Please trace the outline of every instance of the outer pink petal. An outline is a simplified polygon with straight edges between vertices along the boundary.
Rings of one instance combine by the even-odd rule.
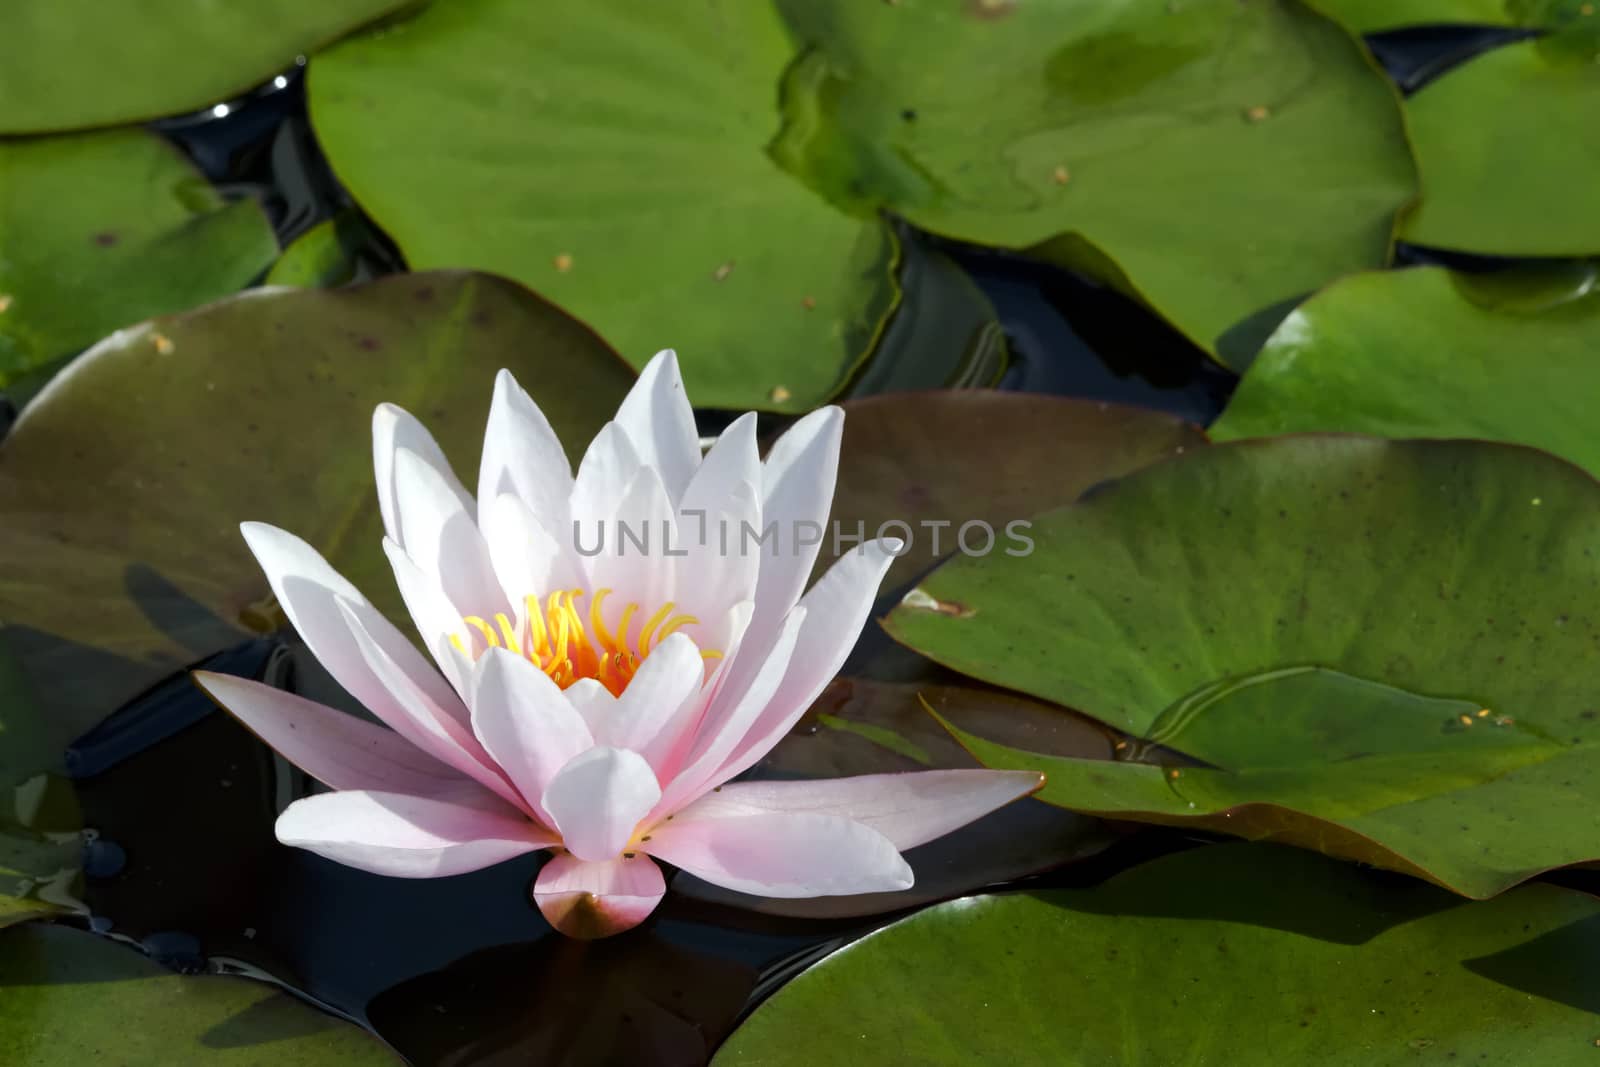
[[[370,709],[414,744],[482,784],[514,806],[521,807],[525,802],[499,769],[470,730],[455,719],[438,712],[406,677],[398,672],[386,651],[377,646],[348,608],[341,605],[359,650],[371,669],[385,679],[390,688],[390,700],[385,705]]]
[[[309,649],[345,690],[386,722],[406,733],[393,719],[396,712],[388,681],[372,671],[344,617],[347,610],[359,621],[360,627],[394,664],[395,670],[425,696],[430,707],[429,718],[442,715],[464,724],[467,713],[455,691],[427,663],[414,646],[311,546],[292,534],[264,523],[246,522],[240,530],[263,569],[282,608]]]
[[[697,803],[652,828],[640,848],[711,883],[740,892],[775,897],[803,897],[901,890],[914,884],[912,871],[887,837],[865,825],[837,816],[803,813],[722,814],[709,805],[702,811]]]
[[[566,847],[581,860],[604,861],[616,857],[628,843],[636,827],[660,797],[659,785],[648,763],[636,753],[624,749],[596,747],[572,759],[553,777],[541,798],[542,807],[551,815]]]
[[[634,927],[651,913],[666,891],[661,869],[644,853],[602,862],[586,862],[567,854],[558,854],[543,866],[534,885],[533,896],[542,914],[559,932],[575,938],[590,939],[606,937]]]
[[[471,498],[456,477],[439,445],[422,424],[406,411],[393,404],[379,404],[373,414],[374,465],[380,510],[386,534],[398,542],[400,534],[394,479],[395,452],[399,449],[407,449],[435,468],[464,506],[471,506]]]
[[[365,871],[397,877],[423,878],[449,876],[488,867],[521,854],[558,844],[554,836],[503,804],[472,805],[395,793],[356,790],[321,794],[293,802],[276,821],[278,840]]]
[[[479,525],[487,528],[485,511],[501,493],[514,494],[534,514],[554,523],[564,524],[572,483],[571,467],[562,444],[538,406],[516,381],[509,370],[503,369],[497,375],[486,429],[478,482]]]
[[[538,802],[556,773],[572,758],[594,746],[594,740],[583,719],[552,680],[525,658],[505,649],[491,648],[481,657],[476,667],[472,699],[473,727],[486,752],[508,776],[542,821],[551,821]]]
[[[731,783],[697,801],[692,810],[700,817],[725,817],[782,812],[807,813],[844,817],[863,824],[884,835],[897,849],[905,850],[945,835],[1043,786],[1045,775],[1030,771],[1001,771],[977,769],[954,769],[863,776],[811,781],[755,781]]]
[[[859,636],[883,578],[901,544],[895,539],[878,539],[858,547],[839,560],[800,601],[808,611],[789,663],[788,671],[766,707],[715,776],[717,783],[730,779],[756,763],[785,736],[839,670]]]
[[[658,471],[673,502],[680,500],[701,458],[693,412],[685,391],[675,352],[665,349],[656,355],[646,367],[618,410],[615,420],[627,433],[642,461]]]
[[[429,796],[466,787],[481,788],[469,778],[416,747],[396,732],[267,685],[229,675],[198,671],[192,675],[204,692],[286,759],[330,787],[340,790],[377,790]]]

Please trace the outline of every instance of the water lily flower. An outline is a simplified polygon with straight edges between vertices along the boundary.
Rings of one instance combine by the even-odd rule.
[[[382,726],[247,679],[197,671],[205,691],[284,757],[331,789],[291,803],[275,824],[279,840],[361,869],[395,877],[438,877],[473,871],[534,850],[551,849],[532,892],[552,925],[573,936],[602,937],[638,924],[666,891],[660,860],[736,892],[787,897],[890,891],[913,884],[902,851],[944,834],[1040,787],[1034,772],[944,770],[815,781],[734,781],[782,739],[838,670],[860,632],[897,544],[881,539],[856,546],[805,592],[832,499],[843,414],[828,407],[799,420],[760,460],[753,412],[735,421],[703,457],[674,353],[658,354],[583,457],[575,475],[546,417],[506,370],[496,380],[474,500],[422,424],[396,406],[379,406],[373,421],[376,478],[388,560],[429,659],[305,541],[272,525],[246,522],[241,529],[291,624],[329,672]]]

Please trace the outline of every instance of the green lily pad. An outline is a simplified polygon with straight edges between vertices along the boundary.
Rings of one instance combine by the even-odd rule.
[[[1591,974],[1600,943],[1600,903],[1583,894],[1544,885],[1524,887],[1494,901],[1462,905],[1430,886],[1389,884],[1319,857],[1261,846],[1235,845],[1196,849],[1136,867],[1096,888],[968,899],[930,908],[834,954],[779,990],[722,1046],[716,1067],[832,1062],[946,1064],[1045,1063],[1067,1067],[1116,1064],[1349,1065],[1493,1063],[1590,1064],[1595,1056],[1597,1000]]]
[[[1592,398],[1600,393],[1600,265],[1564,263],[1488,276],[1455,275],[1440,267],[1354,275],[1323,291],[1296,310],[1267,343],[1210,433],[1218,441],[1305,431],[1349,431],[1393,437],[1470,437],[1541,447],[1600,475],[1600,435],[1595,434]]]
[[[278,252],[266,215],[253,200],[226,202],[171,145],[139,129],[98,133],[0,142],[0,383],[78,351],[115,329],[154,315],[183,309],[238,291],[266,269]]]
[[[1029,516],[1071,502],[1092,485],[1206,443],[1202,431],[1176,417],[1143,409],[1058,397],[967,390],[884,395],[847,401],[841,460],[831,519],[836,536],[824,537],[818,571],[849,550],[858,531],[869,538],[881,530],[906,542],[905,552],[890,569],[886,589],[910,580],[933,564],[957,552],[1025,551]]]
[[[344,242],[360,222],[352,213],[345,213],[314,226],[292,242],[268,273],[264,284],[272,286],[323,287],[347,283],[354,277],[356,264]]]
[[[712,407],[807,411],[835,392],[872,345],[898,298],[893,269],[898,253],[892,230],[869,212],[841,214],[778,169],[764,150],[779,129],[778,83],[794,49],[772,6],[743,0],[643,7],[623,0],[532,6],[517,0],[457,0],[434,5],[408,23],[343,43],[313,60],[309,85],[313,122],[337,173],[415,267],[470,266],[522,280],[595,328],[637,367],[665,345],[677,348],[695,402]]]
[[[1403,223],[1401,236],[1416,244],[1476,253],[1515,256],[1577,256],[1600,253],[1600,185],[1592,177],[1600,168],[1600,140],[1593,132],[1600,109],[1600,15],[1593,4],[1565,0],[1555,5],[1572,20],[1548,36],[1495,49],[1431,82],[1406,103],[1425,195]]]
[[[963,673],[1051,700],[1214,765],[1217,775],[1182,768],[1177,795],[1159,768],[1096,764],[1053,784],[1057,800],[1091,811],[1148,811],[1159,820],[1218,817],[1212,825],[1252,835],[1265,833],[1423,874],[1470,896],[1488,895],[1549,867],[1600,858],[1600,813],[1600,785],[1589,749],[1600,742],[1600,682],[1571,664],[1590,661],[1599,642],[1600,488],[1579,469],[1533,450],[1475,442],[1388,442],[1364,438],[1304,436],[1209,447],[1130,476],[1035,521],[1033,556],[954,560],[933,574],[888,617],[895,638]],[[1365,689],[1269,687],[1259,693],[1279,717],[1273,734],[1256,727],[1194,752],[1166,731],[1188,705],[1212,703],[1213,687],[1306,665],[1324,667],[1420,701],[1414,736],[1376,728],[1402,714],[1391,695]],[[1487,725],[1466,727],[1480,743],[1437,735],[1448,721],[1485,710]],[[1356,745],[1334,760],[1325,733],[1341,722]],[[1244,804],[1271,804],[1298,817],[1239,812]],[[1344,830],[1316,835],[1313,820]]]
[[[8,7],[6,33],[0,36],[0,134],[30,133],[126,123],[197,109],[251,88],[321,46],[415,0],[276,0],[271,4],[218,3],[213,0],[124,0],[109,6],[93,0],[26,0]]]
[[[1551,812],[1589,812],[1600,798],[1600,732],[1590,729],[1584,742],[1567,744],[1504,715],[1455,698],[1430,698],[1318,668],[1291,668],[1207,688],[1167,711],[1144,740],[1208,762],[1209,766],[1158,766],[1143,762],[1108,763],[1044,755],[950,728],[987,767],[1043,770],[1049,781],[1037,799],[1079,812],[1202,829],[1297,845],[1410,873],[1475,898],[1488,897],[1554,867],[1600,858],[1600,817],[1551,818]]]
[[[772,151],[793,173],[841,206],[883,206],[927,230],[968,241],[1023,250],[1101,275],[1142,298],[1198,344],[1236,366],[1246,362],[1283,306],[1344,273],[1385,262],[1396,213],[1415,194],[1415,177],[1395,92],[1346,30],[1292,2],[1213,3],[967,0],[895,4],[796,0],[782,5],[808,50],[784,82],[786,124]]]
[[[383,552],[371,463],[370,413],[382,400],[401,404],[429,425],[461,473],[475,470],[495,372],[508,366],[545,410],[570,453],[576,456],[613,412],[633,379],[626,366],[587,329],[513,283],[480,275],[450,272],[398,276],[339,290],[262,290],[120,333],[88,353],[28,407],[0,448],[0,617],[8,622],[4,635],[53,729],[75,736],[155,681],[283,621],[237,529],[240,520],[265,519],[301,534],[394,619],[407,620]]]
[[[751,773],[755,778],[824,778],[980,766],[925,709],[934,707],[945,719],[1037,750],[1103,761],[1112,757],[1114,738],[1103,726],[1059,708],[1002,691],[962,685],[887,683],[858,678],[836,678],[792,731]],[[777,915],[830,919],[885,913],[948,898],[1048,870],[1102,851],[1112,836],[1095,821],[1027,798],[907,853],[916,881],[907,891],[795,899],[753,897],[717,887],[681,872],[673,879],[672,892],[691,899]]]
[[[397,1065],[399,1058],[358,1027],[323,1014],[267,984],[226,976],[178,976],[127,947],[79,930],[45,924],[28,924],[0,933],[0,986],[4,986],[6,1011],[0,1015],[0,1061],[37,1067],[105,1062],[125,1067],[165,1067],[177,1063],[203,1063],[220,1067]]]

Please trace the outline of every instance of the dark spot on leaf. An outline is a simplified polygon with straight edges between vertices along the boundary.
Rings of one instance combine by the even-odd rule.
[[[94,235],[93,240],[96,245],[102,247],[112,247],[119,243],[120,239],[120,235],[113,231],[103,231]]]

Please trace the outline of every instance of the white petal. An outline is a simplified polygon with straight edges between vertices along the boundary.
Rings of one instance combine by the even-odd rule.
[[[840,408],[831,406],[818,409],[798,421],[772,446],[764,465],[762,479],[762,516],[765,523],[778,523],[782,548],[776,558],[765,558],[757,594],[758,614],[753,624],[761,632],[776,632],[777,622],[799,598],[816,560],[821,543],[796,550],[798,528],[803,522],[824,526],[828,519],[834,493],[844,415]]]
[[[675,351],[665,350],[656,355],[645,368],[619,409],[615,420],[627,433],[642,461],[657,470],[673,502],[681,498],[701,458],[693,413],[682,380]]]
[[[763,813],[727,817],[692,805],[670,820],[653,826],[642,849],[715,885],[741,892],[774,897],[804,897],[894,891],[910,887],[914,879],[910,869],[888,838],[863,824],[835,816],[804,813]]]
[[[613,421],[600,429],[582,458],[574,483],[569,510],[571,525],[567,530],[552,531],[563,546],[577,544],[586,552],[601,538],[602,532],[598,524],[607,520],[604,536],[611,536],[609,525],[625,492],[642,464],[625,431]]]
[[[1042,787],[1045,777],[1038,772],[973,769],[951,769],[818,780],[752,781],[730,783],[696,802],[693,810],[703,816],[729,817],[754,814],[790,812],[837,816],[857,821],[884,835],[897,849],[906,850],[944,835]]]
[[[636,753],[618,748],[595,747],[568,762],[552,779],[541,799],[543,808],[553,817],[565,847],[581,860],[600,861],[614,859],[628,843],[637,826],[660,797],[659,785],[647,762]]]
[[[372,672],[346,622],[341,604],[346,605],[369,635],[414,687],[424,693],[435,710],[464,724],[467,710],[447,683],[429,666],[412,644],[310,546],[300,538],[270,525],[251,522],[240,525],[246,541],[262,567],[281,607],[313,654],[347,692],[389,724],[394,703],[388,683]]]
[[[511,780],[542,822],[551,820],[539,805],[543,792],[559,770],[574,757],[595,744],[586,723],[549,677],[525,658],[504,649],[489,649],[476,664],[472,701],[472,726],[487,753]]]
[[[684,718],[696,716],[701,707],[698,699],[705,676],[705,662],[693,641],[682,633],[674,633],[649,653],[617,700],[599,738],[602,743],[639,752],[657,772],[685,725]]]
[[[464,648],[471,648],[475,634],[468,631],[461,616],[439,588],[435,580],[410,559],[396,542],[386,536],[383,545],[403,600],[424,643],[432,652],[436,663],[459,695],[465,698],[470,681],[470,675],[462,669],[462,658],[452,654],[451,637],[461,642]],[[463,708],[460,721],[467,722]]]
[[[480,501],[482,530],[494,571],[513,609],[522,610],[529,595],[543,598],[553,591],[570,587],[579,575],[555,537],[518,496],[502,494],[487,503]],[[557,529],[565,528],[565,518]]]
[[[374,411],[373,424],[374,465],[380,510],[386,534],[402,544],[394,481],[395,453],[399,448],[408,450],[436,469],[440,476],[466,507],[472,507],[471,498],[455,475],[441,448],[422,424],[406,411],[393,404],[380,404]]]
[[[576,681],[564,690],[563,695],[588,726],[592,735],[598,738],[603,736],[616,709],[617,699],[598,680],[586,678]]]
[[[275,830],[280,841],[362,870],[395,877],[423,878],[448,876],[481,869],[525,853],[557,844],[553,836],[508,807],[468,805],[395,793],[356,790],[322,794],[295,801],[278,818]]]
[[[522,501],[533,514],[558,527],[564,525],[572,484],[571,466],[561,443],[539,407],[519,385],[508,370],[502,369],[497,376],[486,430],[478,483],[479,523],[487,529],[485,509],[501,494],[512,494]]]
[[[409,557],[427,574],[434,575],[442,591],[462,616],[477,616],[488,620],[510,608],[490,562],[488,550],[472,515],[434,469],[408,450],[400,449],[395,456],[395,489],[401,535],[399,541]]]
[[[679,503],[680,510],[701,509],[709,512],[725,508],[729,496],[743,484],[758,488],[762,483],[762,468],[757,439],[757,416],[753,411],[739,417],[722,432],[694,473]]]
[[[702,793],[731,777],[733,773],[722,773],[722,768],[747,734],[751,726],[765,710],[787,671],[798,638],[806,619],[806,608],[796,605],[778,636],[754,670],[752,682],[742,694],[716,694],[704,720],[697,731],[686,766],[671,777],[655,810],[659,813],[671,812],[689,803]]]
[[[586,561],[591,589],[614,589],[619,600],[639,603],[644,615],[635,619],[641,629],[649,614],[673,598],[681,547],[676,544],[675,517],[665,490],[656,472],[648,466],[638,469],[605,526],[606,541],[601,552]]]
[[[412,744],[395,731],[261,683],[229,675],[196,670],[192,676],[203,691],[285,759],[335,790],[369,789],[431,796],[484,790],[478,784]]]
[[[837,673],[859,637],[884,576],[900,546],[896,539],[878,539],[856,548],[836,562],[800,602],[808,611],[790,660],[788,671],[767,705],[718,774],[723,781],[752,766],[783,738]]]

